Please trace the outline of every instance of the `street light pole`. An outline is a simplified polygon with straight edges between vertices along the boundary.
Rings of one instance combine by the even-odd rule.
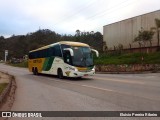
[[[5,63],[7,61],[8,51],[9,50],[5,50]]]

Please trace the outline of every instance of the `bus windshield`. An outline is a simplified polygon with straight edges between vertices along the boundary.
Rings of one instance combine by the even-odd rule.
[[[73,66],[82,67],[86,67],[93,66],[93,58],[92,53],[89,47],[80,47],[72,46],[71,48],[73,49],[74,55],[72,58],[72,62]]]

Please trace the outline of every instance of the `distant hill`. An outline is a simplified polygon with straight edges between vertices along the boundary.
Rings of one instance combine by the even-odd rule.
[[[26,34],[28,35],[14,35],[9,38],[6,39],[2,36],[0,36],[0,60],[3,59],[4,59],[4,51],[8,49],[9,53],[8,59],[15,57],[16,58],[20,58],[27,54],[28,54],[29,51],[46,45],[60,41],[76,41],[86,43],[90,45],[92,47],[100,51],[102,51],[103,45],[103,36],[100,32],[96,32],[94,33],[93,31],[89,32],[81,32],[78,30],[76,34],[74,36],[70,35],[61,35],[52,31],[48,29],[44,29],[31,33]]]

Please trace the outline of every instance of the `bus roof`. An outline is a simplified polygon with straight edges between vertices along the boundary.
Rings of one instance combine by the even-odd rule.
[[[84,43],[79,42],[75,42],[65,41],[61,41],[58,43],[62,44],[66,44],[72,46],[82,46],[89,47],[89,45]]]
[[[64,44],[72,46],[80,46],[89,47],[89,45],[84,43],[78,42],[62,41],[55,43],[41,47],[37,49],[29,51],[32,52],[42,50],[53,46],[59,44]]]

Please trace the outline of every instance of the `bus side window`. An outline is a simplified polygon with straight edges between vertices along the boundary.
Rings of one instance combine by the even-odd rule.
[[[59,45],[56,45],[52,48],[54,48],[54,52],[55,56],[62,57],[61,49]]]
[[[71,56],[69,52],[67,51],[65,51],[64,54],[64,62],[70,64],[71,66]]]

